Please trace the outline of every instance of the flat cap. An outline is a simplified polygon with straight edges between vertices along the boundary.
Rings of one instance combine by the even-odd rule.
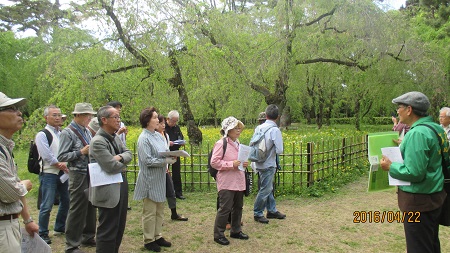
[[[392,100],[392,103],[397,104],[403,104],[408,105],[417,110],[421,112],[426,113],[430,106],[430,104],[429,100],[426,95],[420,92],[414,91],[412,91],[404,94]]]

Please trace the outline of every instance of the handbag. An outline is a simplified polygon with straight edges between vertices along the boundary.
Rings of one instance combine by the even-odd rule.
[[[245,196],[249,196],[252,190],[253,182],[252,176],[252,172],[247,170],[249,169],[247,167],[245,173],[245,178],[246,188],[244,194]]]
[[[444,201],[439,219],[439,224],[445,226],[450,226],[450,175],[448,170],[448,161],[445,159],[444,154],[444,150],[442,144],[444,140],[442,140],[442,139],[434,128],[429,125],[425,124],[419,124],[419,125],[428,127],[429,128],[435,133],[438,138],[438,141],[441,148],[442,164],[442,172],[444,176],[444,189],[447,194],[447,195]]]

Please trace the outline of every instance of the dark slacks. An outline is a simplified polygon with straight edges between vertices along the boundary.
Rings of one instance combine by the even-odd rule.
[[[169,208],[171,209],[176,208],[176,197],[175,193],[174,186],[172,179],[169,173],[166,173],[166,196]]]
[[[407,253],[437,253],[441,252],[440,248],[439,233],[439,218],[442,208],[440,208],[427,212],[405,212],[404,219],[404,226],[407,248]]]
[[[182,191],[181,172],[181,166],[180,157],[177,157],[177,161],[173,164],[172,163],[171,170],[173,183],[176,196],[181,196],[183,195]]]
[[[218,192],[219,198],[219,204],[220,206],[217,212],[214,227],[214,238],[217,239],[223,237],[225,237],[224,233],[230,212],[231,212],[231,229],[230,233],[237,233],[241,231],[241,224],[243,205],[243,201],[244,191],[238,191],[222,190]]]
[[[96,208],[89,202],[84,190],[89,188],[89,179],[86,174],[82,174],[71,170],[69,170],[69,184],[70,204],[68,216],[66,222],[66,251],[72,250],[79,247],[81,243],[87,242],[95,237],[96,230]]]
[[[128,197],[128,184],[126,176],[122,175],[123,179],[123,183],[120,184],[120,199],[118,204],[114,208],[110,208],[98,207],[99,217],[99,222],[97,230],[97,240],[96,253],[118,253],[121,243],[125,229],[127,215]]]

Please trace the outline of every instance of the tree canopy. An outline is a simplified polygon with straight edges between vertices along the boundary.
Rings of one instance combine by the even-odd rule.
[[[169,1],[123,0],[77,1],[62,7],[59,1],[33,1],[13,0],[11,5],[0,7],[0,27],[3,31],[0,38],[0,73],[2,90],[9,95],[27,97],[30,101],[25,111],[30,118],[37,117],[38,109],[51,103],[56,104],[66,112],[71,111],[76,102],[87,101],[98,107],[112,100],[119,100],[124,104],[123,117],[129,124],[137,123],[140,110],[151,105],[158,107],[163,114],[173,109],[179,110],[191,141],[198,144],[202,139],[200,124],[219,124],[221,119],[231,115],[246,120],[254,120],[267,104],[278,104],[284,115],[281,125],[288,126],[291,120],[315,123],[319,127],[335,118],[354,118],[355,129],[359,129],[361,120],[381,116],[389,116],[393,110],[391,103],[393,97],[407,91],[416,90],[424,92],[432,101],[434,111],[447,103],[449,60],[448,49],[448,1],[409,1],[401,10],[383,11],[372,1],[328,0],[280,1],[228,1],[224,2],[180,0]],[[16,35],[27,29],[32,29],[37,36],[21,38]]]

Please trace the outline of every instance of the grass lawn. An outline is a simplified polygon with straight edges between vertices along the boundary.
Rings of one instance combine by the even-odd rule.
[[[367,181],[366,177],[362,177],[356,181],[338,190],[333,194],[327,194],[323,197],[319,198],[284,196],[277,199],[277,208],[288,215],[286,220],[271,220],[268,225],[260,224],[253,221],[252,207],[255,195],[245,198],[243,218],[244,223],[243,231],[251,237],[248,241],[243,241],[232,239],[230,246],[220,246],[213,241],[213,227],[215,215],[215,209],[216,193],[186,193],[187,200],[178,201],[178,211],[190,219],[186,222],[179,222],[171,221],[169,208],[165,209],[165,221],[163,227],[163,236],[174,244],[171,248],[166,248],[161,252],[221,252],[229,250],[233,252],[369,252],[406,252],[405,243],[402,223],[388,223],[385,219],[384,223],[354,223],[354,211],[398,211],[395,190],[372,193],[366,193]],[[132,210],[128,212],[127,226],[120,252],[144,252],[140,220],[142,206],[141,202],[129,200]],[[447,239],[450,235],[450,229],[446,227],[441,227],[440,235],[441,239],[442,252],[450,252],[450,243]],[[64,237],[53,237],[51,246],[54,252],[64,252]],[[33,217],[38,216],[34,194],[30,194],[28,199]],[[56,212],[56,206],[52,213],[50,227],[52,229]],[[95,248],[82,248],[87,252],[95,252]]]

